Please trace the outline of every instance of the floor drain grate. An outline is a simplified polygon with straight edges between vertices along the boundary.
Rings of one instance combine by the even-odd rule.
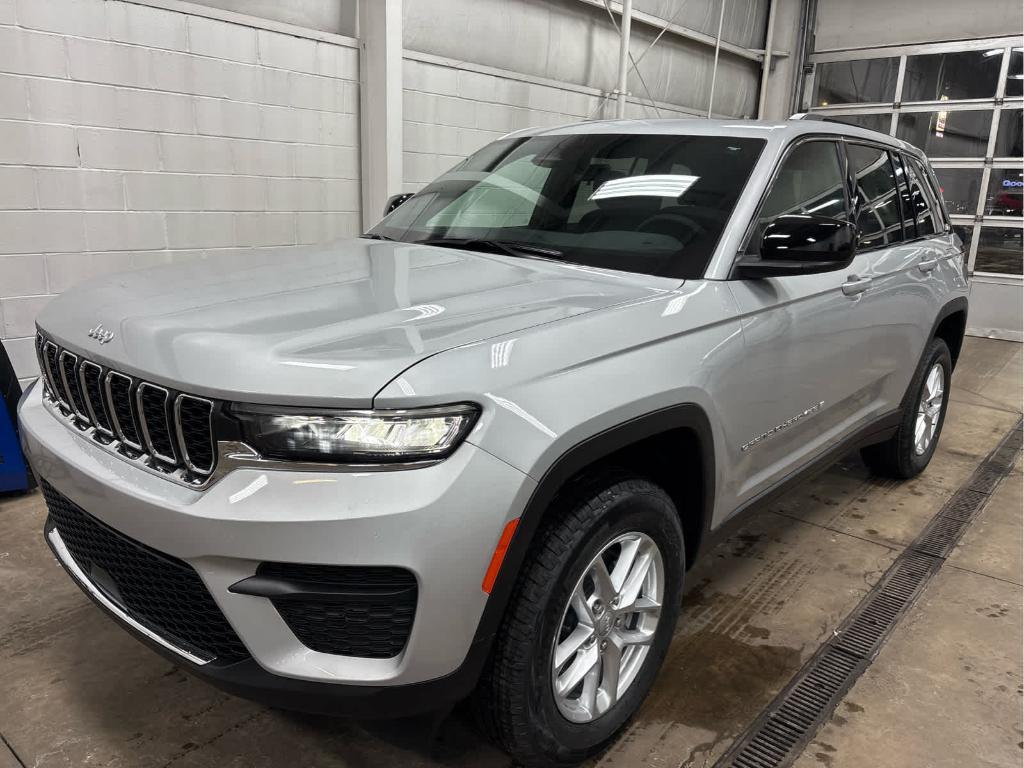
[[[896,558],[886,573],[837,629],[833,638],[824,644],[769,706],[716,764],[716,768],[781,768],[792,763],[874,658],[901,618],[915,602],[970,524],[985,505],[998,484],[1009,472],[1021,448],[1021,422],[1018,423],[960,490],[936,514],[914,542]]]

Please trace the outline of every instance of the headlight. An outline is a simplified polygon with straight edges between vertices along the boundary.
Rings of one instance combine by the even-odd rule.
[[[243,440],[265,457],[278,459],[344,463],[375,463],[439,459],[448,456],[464,438],[479,414],[479,408],[471,403],[411,410],[333,411],[305,408],[285,409],[265,406],[236,404],[231,407],[231,413],[240,423]]]

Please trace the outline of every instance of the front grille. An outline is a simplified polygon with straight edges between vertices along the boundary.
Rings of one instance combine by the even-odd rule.
[[[94,440],[132,459],[144,461],[148,467],[166,473],[187,484],[201,485],[214,470],[216,461],[213,421],[214,403],[186,393],[176,392],[87,360],[38,334],[36,348],[44,383],[44,397]]]
[[[230,663],[246,658],[249,654],[194,570],[184,562],[156,551],[117,532],[92,517],[43,480],[42,489],[51,520],[72,557],[85,574],[130,616],[174,644],[201,657],[223,663]],[[104,584],[109,579],[116,589],[116,593]]]
[[[416,579],[411,572],[398,567],[330,566],[277,563],[262,563],[257,570],[258,576],[299,582],[306,589],[330,588],[330,597],[295,597],[272,599],[273,604],[291,630],[304,645],[317,652],[367,658],[394,658],[405,648],[414,622],[418,592]]]

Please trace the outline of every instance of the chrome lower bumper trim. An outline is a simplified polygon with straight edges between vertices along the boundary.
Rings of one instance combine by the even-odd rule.
[[[88,593],[101,606],[142,635],[196,665],[206,665],[211,659],[199,657],[193,653],[175,645],[134,619],[119,606],[108,598],[86,575],[72,557],[55,527],[46,534],[57,557],[68,572]]]

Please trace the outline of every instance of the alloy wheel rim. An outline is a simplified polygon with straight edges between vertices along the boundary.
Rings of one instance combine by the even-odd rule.
[[[618,536],[603,547],[586,568],[571,593],[553,642],[551,658],[551,686],[558,709],[565,718],[576,723],[590,722],[609,711],[635,681],[647,657],[659,623],[665,580],[663,556],[653,539],[641,532],[630,532]]]
[[[930,369],[925,380],[917,412],[914,437],[914,447],[916,455],[922,455],[930,448],[937,432],[944,402],[945,382],[944,370],[940,364],[936,363]]]

